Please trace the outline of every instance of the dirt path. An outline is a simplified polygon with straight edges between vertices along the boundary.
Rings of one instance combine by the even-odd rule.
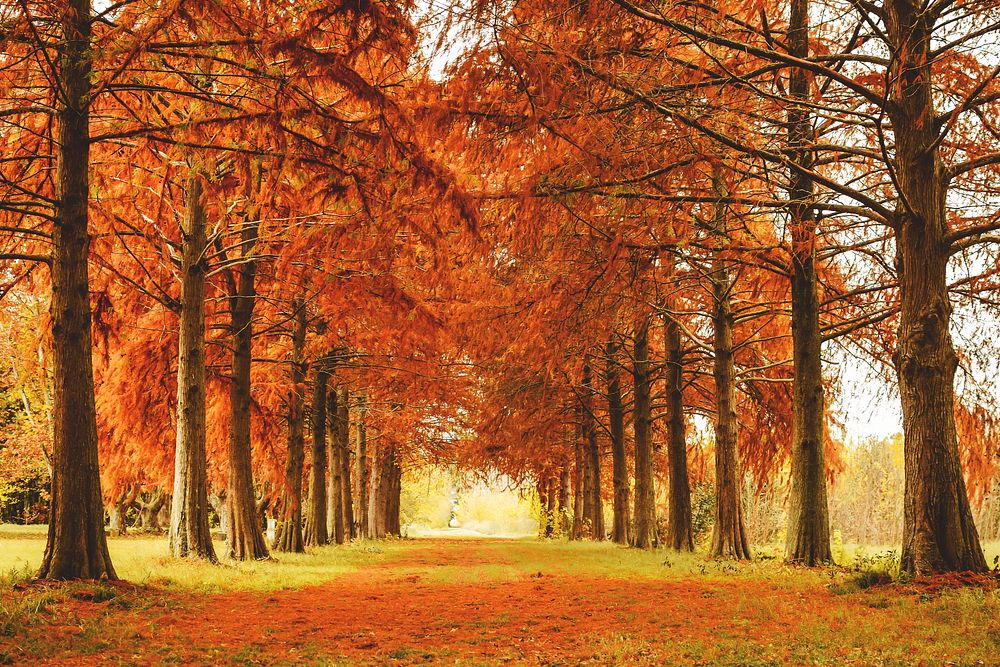
[[[740,580],[721,582],[704,579],[640,580],[506,572],[503,551],[496,543],[478,540],[428,540],[426,544],[384,562],[319,586],[271,593],[229,593],[197,599],[167,598],[166,608],[154,608],[136,616],[134,632],[107,638],[98,654],[65,653],[41,664],[57,665],[158,664],[414,664],[430,662],[453,664],[535,664],[709,662],[744,664],[761,659],[795,662],[786,639],[819,623],[831,633],[846,621],[873,612],[870,608],[844,601],[821,588],[805,591]],[[491,567],[502,575],[469,580],[454,573],[480,573]]]

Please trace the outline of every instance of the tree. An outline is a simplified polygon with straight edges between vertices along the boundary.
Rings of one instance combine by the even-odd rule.
[[[624,417],[617,357],[618,345],[610,339],[605,348],[606,362],[605,380],[606,386],[606,396],[610,425],[613,465],[613,523],[611,540],[619,544],[630,544],[629,480],[626,450]]]
[[[305,301],[300,295],[293,300],[293,312],[294,322],[292,334],[291,377],[292,384],[287,401],[288,451],[285,472],[285,487],[281,505],[282,520],[276,528],[274,550],[286,552],[305,552],[302,528],[302,480],[304,465],[304,425],[305,419],[304,396],[307,365],[304,359],[304,352],[307,324]]]
[[[174,557],[195,556],[215,562],[216,557],[208,520],[208,496],[206,438],[205,311],[205,276],[208,265],[205,256],[208,246],[201,174],[193,168],[187,186],[187,227],[181,230],[182,242],[181,283],[177,378],[177,430],[173,487],[169,533],[170,550]]]
[[[650,319],[646,316],[639,323],[636,329],[633,345],[633,378],[635,387],[634,391],[633,426],[635,438],[635,521],[633,537],[633,546],[644,549],[655,548],[658,544],[656,519],[653,462],[653,447],[651,439],[651,384],[649,365],[649,345],[648,341]]]
[[[57,73],[59,107],[57,112],[56,211],[52,239],[51,271],[52,283],[51,311],[53,340],[53,464],[50,517],[46,548],[37,576],[42,579],[117,578],[107,546],[104,530],[104,513],[99,472],[92,350],[88,257],[90,229],[88,223],[91,72],[91,9],[89,0],[69,0],[59,19],[63,38]]]
[[[235,560],[258,560],[268,558],[269,554],[260,523],[257,519],[257,509],[251,462],[250,381],[253,326],[252,321],[256,295],[255,283],[256,263],[254,256],[258,233],[258,224],[249,210],[241,223],[240,240],[242,263],[238,265],[236,276],[230,276],[229,294],[230,332],[232,347],[230,386],[230,405],[227,502],[230,518],[227,533],[229,556]],[[256,174],[250,178],[256,180]]]

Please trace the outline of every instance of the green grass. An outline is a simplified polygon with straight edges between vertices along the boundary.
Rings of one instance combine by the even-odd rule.
[[[334,577],[386,559],[406,548],[405,543],[398,541],[374,542],[360,541],[348,546],[330,546],[312,549],[306,554],[273,554],[272,560],[244,563],[223,562],[220,566],[194,560],[180,560],[169,557],[167,541],[164,536],[135,535],[122,538],[109,538],[109,548],[116,571],[120,578],[138,585],[152,584],[158,587],[175,588],[204,593],[231,591],[268,591],[298,588],[327,581]],[[38,569],[44,549],[45,526],[19,526],[1,525],[0,531],[0,586],[29,578]],[[217,541],[216,550],[220,555],[225,553],[225,542]]]

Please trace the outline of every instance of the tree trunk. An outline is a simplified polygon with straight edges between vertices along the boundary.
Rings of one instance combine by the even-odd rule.
[[[340,393],[337,388],[332,388],[328,395],[327,415],[330,431],[328,454],[329,458],[328,463],[329,474],[327,480],[327,527],[336,544],[345,544],[345,530],[342,491],[343,493],[341,450],[341,425],[339,411]]]
[[[547,518],[546,533],[546,537],[550,537],[554,535],[556,530],[557,500],[557,486],[555,478],[551,477],[547,478],[546,499],[546,514]]]
[[[742,478],[738,456],[735,373],[733,346],[733,317],[731,305],[732,281],[726,260],[715,258],[711,279],[713,289],[714,373],[716,393],[715,458],[716,492],[716,518],[713,533],[711,553],[717,556],[729,556],[739,559],[749,559],[751,554],[746,536],[741,496]],[[716,208],[715,220],[716,232],[724,236],[726,232],[725,205],[719,204]],[[721,174],[717,167],[713,175],[713,190],[716,197],[722,199],[727,195]]]
[[[356,418],[356,429],[357,445],[356,463],[357,469],[356,473],[357,495],[358,506],[357,510],[358,524],[358,535],[363,537],[368,535],[368,488],[370,476],[370,466],[367,448],[367,436],[365,422],[367,396],[362,393],[357,396],[356,401],[357,407],[355,412]]]
[[[285,473],[285,491],[281,508],[283,516],[276,529],[274,546],[275,550],[286,552],[304,552],[304,542],[302,530],[302,479],[304,464],[304,388],[307,365],[304,358],[304,349],[307,323],[304,299],[300,296],[293,300],[294,329],[292,333],[291,388],[288,398],[288,454]]]
[[[683,398],[683,350],[680,326],[668,312],[664,319],[665,357],[665,378],[668,413],[668,445],[667,449],[669,473],[669,515],[668,538],[670,546],[676,550],[694,551],[690,482],[688,474],[687,452]]]
[[[216,562],[217,558],[209,526],[206,439],[205,333],[205,280],[207,265],[205,250],[208,245],[201,176],[197,170],[192,170],[187,187],[187,229],[181,228],[182,243],[181,292],[179,326],[177,382],[177,417],[173,490],[169,534],[169,548],[174,557],[194,556]]]
[[[633,365],[634,395],[633,422],[635,454],[634,458],[635,474],[635,526],[633,538],[633,547],[644,549],[652,549],[657,545],[657,535],[653,462],[653,448],[650,431],[651,413],[651,382],[649,364],[648,334],[650,321],[646,316],[640,323],[635,333],[633,348]]]
[[[402,471],[397,461],[394,448],[387,451],[385,475],[388,482],[386,487],[384,512],[385,522],[385,533],[390,536],[401,537],[401,479]]]
[[[401,531],[400,514],[401,471],[396,461],[394,449],[381,445],[375,449],[369,503],[369,538],[380,539],[388,535],[399,536]]]
[[[352,493],[350,439],[350,414],[349,410],[350,398],[349,390],[345,387],[339,390],[337,421],[338,447],[340,453],[339,457],[341,468],[341,506],[346,541],[357,537],[356,527],[354,523],[354,517]]]
[[[310,415],[312,436],[312,461],[310,477],[309,510],[307,517],[305,536],[306,545],[321,546],[328,544],[329,536],[327,521],[326,473],[327,469],[326,415],[328,372],[321,364],[316,364],[316,369]]]
[[[567,461],[560,469],[558,502],[559,522],[559,529],[562,535],[570,536],[572,522],[570,512],[570,507],[571,477],[569,464]]]
[[[379,539],[385,536],[385,528],[384,505],[381,501],[385,481],[382,474],[383,466],[380,458],[383,454],[381,446],[371,447],[371,473],[369,483],[369,495],[367,503],[368,513],[368,531],[366,536],[370,539]]]
[[[38,575],[40,579],[117,579],[107,547],[99,469],[93,369],[88,265],[89,235],[88,225],[89,165],[90,31],[91,11],[90,0],[70,0],[62,15],[63,49],[59,60],[55,182],[57,203],[51,254],[51,299],[50,310],[53,346],[53,441],[50,515],[46,547]]]
[[[572,529],[571,538],[577,540],[584,539],[587,533],[585,522],[585,495],[584,491],[586,475],[586,460],[582,436],[582,425],[578,428],[574,427],[573,431],[574,451],[573,492],[574,496]],[[577,409],[577,417],[582,417]]]
[[[629,484],[624,429],[624,412],[622,404],[621,391],[617,359],[618,347],[612,340],[606,344],[606,370],[605,374],[606,394],[609,415],[613,468],[613,523],[611,540],[619,544],[630,544]]]
[[[170,496],[157,489],[149,494],[148,500],[139,499],[137,500],[139,516],[137,526],[141,531],[148,533],[161,533],[163,528],[163,523],[161,520],[161,512],[168,503]]]
[[[230,558],[240,561],[266,559],[269,555],[262,529],[258,521],[251,460],[250,382],[252,339],[252,319],[256,296],[255,287],[256,261],[252,259],[257,241],[258,227],[256,222],[244,221],[241,233],[242,259],[238,272],[238,286],[229,299],[231,320],[232,352],[230,391],[230,427],[227,501],[230,515],[227,537]]]
[[[585,511],[589,509],[586,515],[591,527],[591,538],[600,541],[606,539],[601,492],[602,484],[601,478],[600,453],[598,444],[596,419],[593,410],[593,394],[591,370],[588,363],[584,368],[584,396],[583,417],[585,449],[585,454],[587,458],[587,482],[585,486],[585,492],[590,504],[585,503]]]
[[[947,279],[948,257],[947,176],[939,154],[932,72],[931,33],[937,17],[917,0],[885,0],[887,33],[893,48],[889,112],[895,136],[895,170],[900,198],[896,231],[897,269],[901,299],[897,349],[894,360],[899,382],[903,417],[905,485],[904,500],[904,528],[901,570],[914,575],[963,570],[986,571],[987,566],[972,515],[959,457],[954,416],[954,376],[958,362],[949,330],[951,311]]]
[[[790,173],[789,212],[792,242],[791,313],[794,371],[791,479],[786,546],[786,560],[811,566],[833,560],[831,552],[824,452],[824,402],[821,362],[821,338],[815,265],[816,219],[811,207],[814,188],[811,178],[793,169]],[[812,119],[807,107],[793,104],[788,112],[788,142],[793,162],[811,170],[814,161]],[[809,56],[809,0],[792,0],[788,38],[790,55],[804,60]],[[789,96],[794,100],[811,100],[808,74],[800,68],[792,68],[789,81]]]
[[[551,534],[551,522],[548,507],[549,502],[548,485],[544,477],[539,472],[539,477],[536,481],[536,492],[538,496],[539,504],[538,521],[539,519],[539,537],[549,537]]]

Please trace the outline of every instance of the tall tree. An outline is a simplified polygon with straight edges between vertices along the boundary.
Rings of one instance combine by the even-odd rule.
[[[800,67],[792,67],[789,75],[788,144],[795,167],[789,174],[789,218],[792,241],[791,264],[791,319],[794,373],[791,478],[786,545],[786,560],[811,566],[832,560],[827,496],[824,427],[825,417],[821,354],[820,304],[817,292],[816,265],[817,227],[813,205],[814,185],[809,173],[814,163],[814,136],[810,106],[812,98],[809,73]],[[809,0],[791,0],[788,39],[789,56],[802,60],[809,58]]]
[[[231,277],[229,303],[232,350],[230,385],[230,420],[227,501],[230,515],[227,537],[229,556],[235,560],[256,560],[268,558],[269,554],[258,516],[251,458],[251,373],[253,316],[256,299],[256,261],[255,257],[259,223],[248,215],[243,221],[240,232],[241,259],[235,279]]]
[[[92,345],[88,255],[90,244],[88,208],[89,204],[91,69],[91,0],[68,0],[59,18],[62,36],[57,72],[58,89],[56,123],[56,215],[52,238],[51,269],[51,312],[53,344],[53,432],[51,502],[46,547],[38,573],[41,579],[117,578],[108,550],[104,530],[104,512],[99,471]]]
[[[329,373],[322,361],[317,361],[314,365],[315,372],[310,413],[311,435],[311,461],[309,491],[309,508],[304,538],[307,545],[314,546],[328,545],[329,537],[327,522],[327,434],[326,423],[327,389]]]
[[[291,366],[291,385],[287,401],[287,450],[284,491],[281,504],[282,517],[276,529],[274,545],[275,550],[286,552],[304,552],[304,541],[302,527],[302,479],[304,464],[304,402],[305,379],[307,366],[304,353],[307,325],[305,301],[301,295],[293,299],[293,320]]]
[[[594,412],[592,373],[589,362],[585,362],[583,370],[583,389],[582,406],[583,428],[587,475],[585,481],[585,500],[589,500],[589,504],[585,501],[584,505],[591,528],[591,537],[596,540],[605,540],[606,536],[602,496],[602,486],[600,452],[596,416]]]
[[[612,541],[621,544],[630,544],[629,478],[626,453],[624,415],[621,392],[620,378],[617,355],[619,345],[610,339],[605,348],[606,360],[605,379],[613,463],[613,512]]]
[[[726,555],[739,559],[749,559],[751,555],[745,529],[741,492],[743,481],[738,453],[738,444],[736,404],[736,381],[733,332],[734,324],[731,300],[734,283],[727,260],[719,254],[714,258],[710,276],[712,288],[712,311],[716,415],[715,426],[715,463],[716,509],[711,548],[711,554],[718,556]],[[723,203],[728,194],[721,168],[713,165],[712,181],[713,193],[716,200],[713,227],[723,245],[728,234],[727,206]]]
[[[668,309],[664,316],[665,376],[668,428],[667,452],[669,471],[669,507],[668,538],[670,547],[676,550],[694,551],[690,482],[688,470],[683,391],[684,381],[684,354],[680,326]]]
[[[635,454],[635,523],[633,537],[633,546],[643,549],[654,548],[657,544],[653,458],[653,448],[651,436],[651,380],[648,342],[650,321],[647,316],[640,320],[634,335],[633,350],[633,370],[634,392],[633,423]]]
[[[330,390],[328,395],[327,414],[329,429],[327,492],[327,529],[335,544],[343,544],[348,540],[349,530],[345,525],[345,513],[343,509],[343,473],[341,444],[342,444],[340,409],[341,396],[339,388],[335,387]]]
[[[885,105],[895,136],[894,172],[899,196],[895,229],[899,286],[901,299],[897,350],[894,356],[902,404],[905,472],[904,527],[901,569],[913,574],[957,570],[985,571],[987,567],[970,507],[959,456],[955,417],[954,376],[959,363],[949,329],[952,309],[948,291],[948,261],[951,255],[947,201],[949,174],[941,162],[939,118],[935,105],[934,48],[934,25],[952,2],[937,2],[929,7],[921,0],[886,0],[882,8],[887,40],[894,56],[890,67],[889,104]]]
[[[186,227],[181,229],[181,289],[178,346],[177,391],[177,415],[174,478],[169,533],[170,550],[174,557],[196,556],[215,562],[216,555],[209,526],[206,439],[205,316],[205,283],[207,268],[206,251],[208,246],[202,177],[198,169],[192,169],[187,188]]]
[[[336,432],[338,441],[337,446],[339,453],[341,489],[341,507],[346,542],[358,536],[354,520],[354,513],[352,493],[351,464],[350,437],[350,391],[346,386],[339,389],[337,420],[337,427]]]

